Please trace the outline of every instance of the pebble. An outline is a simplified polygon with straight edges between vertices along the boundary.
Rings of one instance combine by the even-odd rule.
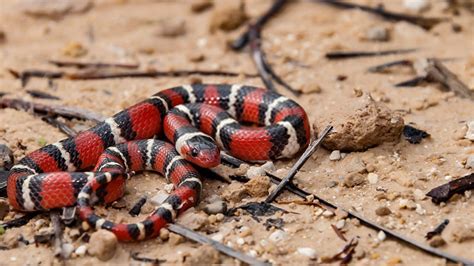
[[[423,215],[426,214],[426,210],[422,208],[423,207],[419,204],[416,204],[416,207],[415,212],[419,214],[419,215]]]
[[[160,205],[168,198],[169,194],[162,191],[160,191],[154,196],[150,199],[150,202],[156,205]]]
[[[8,171],[13,166],[14,162],[13,152],[11,150],[8,146],[4,144],[0,144],[0,169],[6,170]]]
[[[287,238],[287,233],[281,230],[276,230],[269,236],[269,240],[275,243],[283,240]]]
[[[186,21],[180,18],[176,18],[174,19],[168,19],[161,21],[160,26],[158,30],[158,35],[165,37],[173,38],[176,37],[184,35],[186,32]]]
[[[219,29],[225,31],[229,31],[233,30],[237,28],[241,25],[247,20],[247,16],[245,12],[244,2],[240,0],[238,1],[227,1],[218,1],[211,15],[209,25],[209,31],[212,33]]]
[[[240,202],[244,197],[248,196],[248,192],[244,186],[244,185],[239,182],[235,181],[232,181],[229,185],[228,184],[221,195],[226,201],[235,202]]]
[[[102,261],[106,261],[112,258],[115,254],[118,245],[118,241],[116,236],[112,232],[102,229],[91,234],[88,246],[88,253],[98,258]]]
[[[81,57],[87,54],[88,52],[87,48],[84,47],[81,43],[75,42],[70,42],[63,48],[62,53],[66,56],[72,57],[76,58]]]
[[[74,251],[74,246],[70,243],[65,243],[62,245],[61,252],[61,257],[64,258],[69,258]]]
[[[20,6],[22,8],[24,13],[32,17],[38,17],[52,19],[59,19],[69,14],[81,13],[85,12],[90,9],[93,5],[93,1],[87,0],[23,0]]]
[[[404,0],[403,4],[405,8],[415,12],[421,12],[426,10],[429,9],[430,5],[429,1],[427,0]]]
[[[174,233],[170,233],[169,236],[169,243],[173,245],[177,245],[183,242],[184,242],[184,238],[180,235]]]
[[[193,230],[197,230],[201,228],[207,224],[208,223],[208,219],[207,215],[203,212],[196,212],[197,211],[193,208],[189,208],[186,212],[179,216],[179,223]]]
[[[377,174],[373,173],[369,173],[367,178],[368,178],[369,183],[372,184],[376,184],[378,182],[379,176]]]
[[[341,159],[341,154],[339,150],[335,150],[333,151],[332,151],[329,157],[329,160],[333,161],[337,161]]]
[[[474,120],[472,121],[467,122],[467,131],[464,137],[469,140],[474,141]]]
[[[342,229],[345,225],[345,220],[340,220],[335,224],[337,225],[335,225],[337,229]]]
[[[376,41],[385,42],[389,40],[390,38],[390,34],[389,30],[386,27],[378,25],[368,29],[365,36],[367,40],[372,41]]]
[[[265,176],[266,175],[265,170],[263,167],[255,166],[250,166],[248,170],[247,171],[246,176],[251,179],[255,177],[261,176]]]
[[[391,214],[392,213],[390,209],[387,207],[380,207],[375,210],[376,215],[381,216],[386,216]]]
[[[365,182],[365,177],[361,174],[357,172],[353,172],[348,174],[344,177],[344,178],[343,182],[346,187],[353,187],[364,184]]]
[[[262,165],[261,168],[266,171],[271,172],[275,171],[276,169],[276,168],[273,162],[272,161],[268,161]]]
[[[313,248],[305,247],[299,247],[298,249],[297,247],[297,252],[302,255],[303,255],[312,259],[316,259],[317,257],[316,249],[315,251]]]
[[[345,211],[339,208],[335,210],[335,214],[337,218],[342,219],[344,219],[348,217],[348,213]]]
[[[322,217],[323,216],[327,218],[331,218],[330,217],[334,216],[334,212],[327,210],[326,210],[322,213]]]
[[[270,180],[270,178],[265,175],[261,175],[263,176],[258,176],[251,178],[251,180],[247,182],[244,186],[246,190],[251,196],[256,197],[264,197],[268,195],[268,191],[271,185]]]
[[[78,255],[79,256],[84,256],[86,254],[87,250],[87,246],[86,245],[82,245],[80,246],[76,249],[74,253]]]
[[[379,231],[379,233],[377,235],[378,240],[383,241],[386,239],[386,235],[384,231]]]
[[[193,0],[191,4],[191,11],[195,13],[199,13],[204,11],[213,6],[213,1],[211,0]]]
[[[468,168],[474,169],[474,155],[469,155],[471,156],[467,156],[469,157],[467,158],[465,167]]]
[[[203,211],[210,215],[213,214],[223,213],[227,211],[227,203],[219,198],[218,198],[212,202],[209,203],[204,206]]]
[[[168,229],[164,228],[162,228],[161,230],[160,228],[159,236],[161,240],[165,241],[169,239],[170,233]]]
[[[446,241],[439,235],[434,236],[431,240],[430,238],[429,245],[436,248],[437,247],[438,247],[442,246],[446,244]]]
[[[414,193],[414,195],[415,199],[420,200],[422,200],[426,198],[426,197],[425,193],[421,190],[419,189],[415,189],[413,193]]]

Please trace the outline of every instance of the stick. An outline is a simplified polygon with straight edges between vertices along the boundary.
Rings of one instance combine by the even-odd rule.
[[[60,218],[58,213],[54,211],[53,210],[50,214],[51,222],[53,226],[54,230],[54,249],[55,256],[59,256],[62,259],[67,259],[69,254],[66,254],[64,248],[63,233],[63,229],[61,225]]]
[[[463,98],[467,98],[473,100],[474,100],[474,91],[469,89],[463,82],[459,80],[459,78],[442,64],[440,60],[432,58],[428,59],[427,75],[429,79],[436,81],[440,83],[449,90],[452,91],[457,95]]]
[[[69,136],[69,137],[77,135],[77,132],[73,129],[64,123],[61,122],[55,118],[54,118],[50,116],[43,116],[41,119],[51,125],[56,127],[62,132]]]
[[[428,232],[425,236],[426,239],[429,240],[436,235],[440,235],[444,230],[447,225],[449,224],[449,220],[447,219],[444,220],[444,221],[437,226],[436,227],[436,228],[431,231]]]
[[[60,116],[67,118],[74,118],[84,120],[90,120],[98,122],[105,120],[105,118],[101,115],[87,110],[74,107],[63,106],[57,105],[47,105],[25,101],[20,99],[8,99],[2,98],[0,101],[0,108],[11,108],[19,110],[23,110],[27,111],[32,109],[35,113],[44,114],[52,114]]]
[[[49,60],[48,63],[52,64],[58,67],[66,67],[87,68],[106,68],[113,67],[131,69],[135,69],[139,67],[139,64],[131,64],[117,63],[113,63],[93,62],[95,63],[89,62],[85,62],[65,61],[53,60]]]
[[[429,191],[426,195],[432,198],[432,202],[437,204],[448,201],[454,194],[460,194],[467,190],[474,189],[474,173],[470,174],[462,177],[449,182],[440,186],[436,187]]]
[[[202,244],[208,244],[217,250],[227,255],[249,264],[252,265],[259,265],[263,266],[272,265],[269,263],[260,261],[254,258],[239,252],[225,245],[224,245],[217,241],[211,239],[203,235],[189,229],[178,224],[168,224],[168,230],[172,232],[183,236],[187,238]]]
[[[347,242],[347,240],[343,234],[335,225],[331,224],[332,229],[333,229],[338,237],[342,240],[346,242]]]
[[[396,60],[398,61],[394,61],[378,65],[368,68],[367,71],[373,73],[378,73],[386,71],[389,68],[395,66],[408,66],[412,67],[413,66],[413,62],[410,60]]]
[[[26,90],[26,92],[30,95],[35,98],[45,99],[56,100],[60,100],[60,98],[56,96],[52,95],[48,93],[36,90]]]
[[[253,26],[258,28],[262,28],[269,20],[271,17],[275,16],[288,1],[286,0],[275,0],[271,7],[261,16],[256,21]],[[245,47],[249,41],[250,37],[249,39],[251,29],[250,28],[245,32],[231,44],[232,49],[237,50],[239,50]]]
[[[394,85],[396,87],[414,87],[419,85],[427,80],[426,76],[420,76],[409,80],[403,81]]]
[[[32,213],[27,213],[24,215],[18,218],[4,222],[0,225],[2,227],[5,229],[13,228],[16,227],[20,227],[28,223],[28,222],[39,214],[38,212],[30,212]]]
[[[448,19],[446,18],[427,18],[418,16],[414,16],[398,13],[387,11],[381,8],[375,8],[368,6],[355,4],[334,0],[314,0],[317,2],[328,4],[340,8],[346,8],[344,9],[352,8],[356,8],[382,17],[389,20],[399,21],[402,20],[422,27],[427,30],[431,29],[435,25]]]
[[[266,198],[265,202],[268,203],[272,202],[281,192],[284,187],[289,183],[299,170],[310,157],[316,150],[322,142],[327,135],[333,128],[332,126],[328,126],[321,134],[319,138],[311,143],[302,155],[289,171],[285,179],[280,182],[275,190]]]
[[[362,57],[366,57],[381,56],[395,54],[401,54],[410,53],[415,51],[418,50],[413,48],[411,49],[401,49],[393,50],[371,51],[347,51],[330,52],[325,55],[325,57],[331,60],[347,59],[351,58]]]

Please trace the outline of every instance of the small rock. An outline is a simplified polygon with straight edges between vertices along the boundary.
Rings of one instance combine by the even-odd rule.
[[[3,199],[0,199],[0,220],[3,220],[8,213],[10,208],[9,206],[10,206],[7,200]]]
[[[178,219],[179,219],[180,224],[181,224],[193,230],[197,230],[201,228],[207,224],[208,220],[208,218],[206,214],[202,212],[196,212],[195,208],[190,208],[184,213],[180,215]]]
[[[375,210],[376,215],[381,216],[386,216],[391,214],[392,213],[390,209],[387,207],[380,207]]]
[[[341,159],[341,154],[339,150],[335,150],[333,151],[332,151],[329,157],[330,160],[332,161],[336,161]]]
[[[209,27],[210,32],[212,33],[219,29],[225,31],[229,31],[233,30],[237,28],[241,25],[247,20],[247,16],[245,12],[244,2],[240,0],[236,1],[221,0],[217,3],[211,15]]]
[[[465,136],[465,138],[470,140],[473,141],[474,141],[474,120],[472,121],[467,122],[467,130]]]
[[[176,19],[167,19],[160,22],[160,26],[158,30],[158,35],[165,37],[169,37],[172,38],[184,35],[186,32],[186,24],[185,20],[178,18],[174,18]]]
[[[209,245],[203,245],[201,246],[191,253],[189,257],[187,255],[184,265],[188,266],[199,265],[212,265],[227,264],[222,262],[220,253],[216,249]]]
[[[474,169],[474,155],[469,155],[466,161],[466,163],[465,167],[468,168]]]
[[[210,215],[213,214],[223,213],[227,211],[227,203],[219,198],[217,198],[217,199],[210,203],[205,205],[205,206],[203,209],[203,211]]]
[[[270,178],[265,175],[261,176],[258,176],[254,177],[244,185],[249,194],[253,197],[263,197],[268,195],[268,191],[270,187]]]
[[[98,258],[103,261],[106,261],[112,258],[115,254],[118,244],[117,238],[113,232],[102,229],[91,234],[88,246],[88,253]]]
[[[453,224],[453,226],[450,225],[451,235],[452,240],[456,242],[461,243],[469,240],[473,240],[474,238],[474,225],[457,224]]]
[[[170,233],[168,229],[164,228],[162,228],[161,230],[160,228],[159,236],[161,240],[165,241],[169,239]]]
[[[72,57],[76,58],[81,57],[87,54],[89,52],[88,51],[81,43],[77,42],[70,42],[63,48],[62,53],[66,56]]]
[[[367,178],[368,178],[369,183],[372,184],[376,184],[378,182],[379,176],[377,174],[373,173],[369,173]]]
[[[74,246],[70,243],[64,243],[63,245],[62,243],[61,253],[61,257],[64,258],[69,258],[74,251]]]
[[[346,187],[353,187],[364,184],[365,182],[365,178],[362,174],[355,172],[345,175],[343,183]]]
[[[416,207],[415,212],[419,214],[419,215],[423,215],[426,214],[426,210],[422,208],[423,207],[419,204],[416,204]]]
[[[415,199],[420,200],[422,200],[426,198],[426,196],[424,192],[419,189],[415,189],[413,193],[414,193],[414,195]]]
[[[316,259],[317,257],[316,249],[315,251],[313,248],[305,247],[299,247],[298,249],[297,247],[297,252],[300,254],[310,258],[311,259]]]
[[[158,206],[165,202],[166,199],[168,198],[169,194],[162,191],[160,191],[154,196],[150,199],[150,202]]]
[[[345,225],[345,220],[342,220],[342,219],[338,221],[335,226],[337,227],[335,228],[342,229]]]
[[[335,210],[335,214],[338,219],[344,219],[348,217],[348,213],[345,211],[339,208]]]
[[[201,62],[204,61],[205,57],[203,53],[199,52],[193,52],[189,54],[188,53],[188,57],[189,61],[197,63],[197,62]]]
[[[82,245],[80,246],[76,249],[74,253],[81,257],[82,255],[83,257],[86,253],[87,251],[87,247],[86,245]]]
[[[170,183],[163,186],[165,187],[163,188],[166,192],[166,193],[170,194],[173,190],[174,188],[174,184]]]
[[[287,238],[287,233],[281,230],[276,230],[269,236],[269,240],[275,243],[283,240]]]
[[[390,33],[387,27],[382,26],[378,25],[379,26],[375,26],[368,29],[366,33],[365,38],[370,41],[376,41],[385,42],[389,40],[390,38]]]
[[[261,168],[265,171],[272,172],[276,170],[276,168],[273,162],[272,161],[268,161],[262,165]]]
[[[428,0],[404,0],[403,4],[405,5],[403,6],[411,11],[416,12],[418,12],[416,13],[428,10],[430,6],[430,4]]]
[[[334,216],[334,212],[327,210],[326,210],[322,213],[322,217],[323,216],[327,218],[331,218],[330,217]]]
[[[8,171],[13,166],[14,162],[13,152],[11,150],[8,146],[4,144],[0,144],[0,170],[3,170],[1,169]]]
[[[66,15],[71,14],[78,13],[82,13],[88,11],[93,5],[93,1],[87,0],[23,0],[21,3],[21,8],[23,9],[23,13],[33,17],[38,17],[52,19],[60,19]]]
[[[199,13],[204,11],[212,7],[213,5],[213,1],[211,0],[193,0],[191,4],[191,11],[195,13]]]
[[[169,236],[169,243],[173,245],[177,245],[183,242],[184,242],[184,238],[180,235],[174,233],[170,233]]]
[[[248,196],[248,193],[245,187],[240,183],[236,181],[232,181],[229,185],[228,184],[222,194],[222,197],[228,201],[233,202],[240,202],[244,197]]]
[[[46,227],[48,228],[42,228],[34,235],[34,239],[35,243],[49,243],[50,241],[53,237],[55,233],[54,230],[54,228],[50,227]]]
[[[430,238],[429,245],[436,248],[437,247],[438,247],[442,246],[446,244],[446,241],[439,235],[434,236],[431,240]]]
[[[1,245],[11,249],[17,247],[18,245],[20,235],[19,231],[15,230],[6,230],[4,234],[3,234],[1,238]]]
[[[364,151],[371,147],[373,147],[385,142],[398,142],[404,127],[404,122],[402,117],[388,108],[385,104],[375,101],[369,96],[355,98],[348,104],[339,105],[332,108],[334,108],[330,114],[323,117],[318,122],[319,125],[333,124],[334,130],[326,137],[323,143],[324,147],[330,150],[355,151]]]
[[[386,235],[384,231],[379,231],[379,233],[377,235],[378,240],[380,241],[384,241],[386,239]]]
[[[255,177],[261,176],[265,176],[266,175],[265,170],[263,167],[254,166],[250,166],[248,170],[247,171],[246,176],[251,179]]]

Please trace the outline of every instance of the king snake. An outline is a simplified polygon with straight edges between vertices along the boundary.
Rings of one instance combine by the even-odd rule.
[[[77,204],[80,218],[96,229],[102,228],[111,231],[122,241],[139,240],[156,237],[161,228],[172,222],[178,215],[199,202],[202,188],[199,172],[194,168],[193,164],[206,168],[214,167],[220,164],[220,154],[219,147],[237,158],[248,161],[267,160],[292,157],[308,145],[310,137],[310,128],[307,115],[302,107],[292,100],[265,89],[242,85],[211,85],[198,84],[179,86],[164,90],[143,101],[120,112],[91,128],[77,135],[43,147],[26,156],[10,170],[7,188],[9,202],[16,210],[27,211],[48,210]],[[156,171],[174,184],[174,191],[154,212],[141,222],[128,224],[117,224],[95,215],[91,206],[97,202],[111,203],[123,195],[125,188],[125,180],[135,172],[144,170]],[[164,136],[176,146],[157,139]]]

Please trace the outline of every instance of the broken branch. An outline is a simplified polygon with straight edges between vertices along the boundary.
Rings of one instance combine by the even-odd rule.
[[[468,190],[474,189],[474,173],[470,174],[454,180],[442,185],[432,189],[426,195],[432,198],[432,202],[437,204],[448,201],[454,194],[461,194]]]

